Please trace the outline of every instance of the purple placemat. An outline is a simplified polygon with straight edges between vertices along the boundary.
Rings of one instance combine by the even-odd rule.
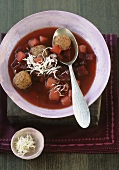
[[[92,127],[91,125],[88,129],[83,129],[78,126],[72,126],[74,125],[69,126],[65,125],[58,125],[54,124],[45,126],[45,124],[41,126],[35,124],[31,126],[34,127],[41,131],[44,134],[45,138],[45,147],[44,151],[49,152],[69,152],[92,153],[119,153],[119,109],[118,86],[118,76],[117,65],[118,63],[117,58],[118,60],[117,51],[117,35],[113,34],[105,34],[104,37],[108,46],[110,52],[111,58],[111,73],[109,81],[102,95],[100,118],[99,123],[97,127]],[[7,118],[7,96],[1,87],[0,88],[0,151],[3,152],[7,151],[11,151],[10,147],[10,143],[12,135],[15,133],[16,129],[24,127],[29,125],[16,125],[13,129],[9,124],[9,122]]]

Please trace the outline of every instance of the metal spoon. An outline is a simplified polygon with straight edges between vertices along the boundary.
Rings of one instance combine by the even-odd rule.
[[[74,115],[79,125],[83,128],[87,128],[89,126],[90,122],[90,114],[89,109],[86,102],[80,89],[74,74],[73,70],[72,65],[77,58],[78,54],[78,45],[76,40],[72,33],[67,29],[65,28],[58,28],[55,32],[53,36],[52,44],[54,44],[54,40],[56,36],[61,35],[67,35],[71,40],[74,46],[75,50],[75,54],[73,60],[69,62],[63,62],[61,61],[63,64],[68,65],[70,73],[71,78],[72,90],[72,99]]]

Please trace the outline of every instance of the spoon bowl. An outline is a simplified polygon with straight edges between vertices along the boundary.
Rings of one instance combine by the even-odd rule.
[[[59,35],[67,35],[71,40],[74,46],[75,52],[75,54],[73,58],[70,62],[66,62],[60,61],[61,62],[64,64],[69,65],[73,64],[77,58],[78,54],[78,45],[76,40],[74,36],[68,29],[64,28],[58,28],[55,32],[53,36],[53,39],[52,44],[54,44],[55,37]]]
[[[79,125],[83,128],[87,128],[89,126],[90,122],[90,114],[88,106],[85,100],[78,84],[73,71],[72,65],[75,61],[77,59],[78,53],[78,45],[76,40],[74,36],[68,29],[64,28],[58,28],[55,32],[53,36],[52,45],[54,45],[54,41],[56,36],[61,35],[67,35],[71,40],[73,44],[75,51],[75,52],[74,56],[72,60],[68,62],[65,62],[59,61],[66,65],[68,65],[70,73],[71,78],[72,90],[72,97],[73,109],[74,115]]]

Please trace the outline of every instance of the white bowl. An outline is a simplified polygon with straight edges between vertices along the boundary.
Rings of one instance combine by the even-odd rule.
[[[44,146],[44,138],[42,134],[42,133],[37,130],[33,128],[26,128],[22,129],[16,132],[13,136],[11,140],[11,147],[12,151],[17,157],[28,160],[33,159],[37,157],[42,153]],[[28,135],[31,135],[35,142],[35,146],[36,146],[35,150],[34,150],[31,152],[29,152],[23,156],[21,156],[19,155],[17,149],[16,151],[15,142],[18,141],[18,137],[24,136]]]
[[[90,89],[86,95],[85,96],[86,101],[89,106],[100,96],[107,84],[109,78],[110,72],[110,57],[108,49],[105,41],[102,35],[96,27],[91,23],[87,20],[80,16],[72,13],[61,11],[44,11],[46,12],[42,12],[34,14],[25,18],[12,27],[3,40],[0,47],[0,57],[1,55],[0,64],[1,62],[0,71],[0,76],[1,84],[4,89],[8,95],[17,105],[23,109],[28,112],[42,117],[53,118],[57,118],[69,116],[73,114],[73,111],[72,106],[64,109],[53,110],[41,108],[33,105],[28,102],[21,97],[16,91],[13,87],[10,81],[10,77],[9,76],[7,66],[8,68],[8,62],[10,54],[18,41],[27,34],[31,32],[40,28],[47,27],[65,27],[74,32],[78,34],[86,40],[91,46],[95,53],[97,57],[96,66],[96,73],[94,81]]]

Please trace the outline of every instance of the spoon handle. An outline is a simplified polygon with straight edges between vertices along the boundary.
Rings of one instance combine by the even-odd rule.
[[[89,126],[90,122],[90,114],[89,109],[86,102],[80,89],[77,83],[77,81],[74,74],[73,70],[72,65],[69,65],[69,69],[71,78],[72,90],[72,97],[73,107],[74,115],[77,121],[82,128],[87,128]]]

